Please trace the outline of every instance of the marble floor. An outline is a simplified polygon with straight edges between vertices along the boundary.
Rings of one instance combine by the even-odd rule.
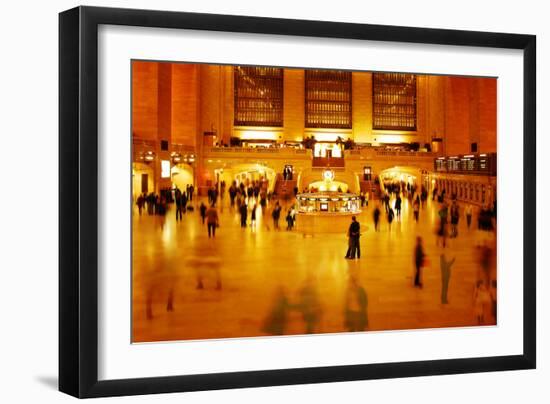
[[[458,238],[448,239],[446,249],[436,244],[437,204],[431,201],[421,210],[419,223],[414,222],[411,205],[404,198],[402,218],[393,222],[390,230],[382,208],[380,229],[375,233],[372,219],[373,201],[358,217],[361,227],[361,259],[349,260],[344,258],[347,247],[345,231],[304,236],[298,229],[287,231],[283,213],[280,222],[281,230],[274,230],[269,212],[264,221],[259,207],[256,226],[243,229],[236,211],[230,208],[227,200],[219,207],[220,225],[214,238],[208,238],[206,226],[201,223],[196,199],[194,212],[184,213],[182,221],[176,221],[175,210],[171,207],[164,218],[133,212],[133,342],[140,342],[259,336],[273,334],[329,333],[356,330],[357,318],[348,314],[361,312],[360,330],[390,330],[488,325],[496,324],[492,303],[475,298],[475,285],[483,276],[480,263],[480,243],[486,243],[492,247],[491,278],[496,280],[495,245],[485,235],[475,229],[475,217],[471,229],[467,228],[465,218],[461,216]],[[413,253],[417,236],[421,236],[428,261],[422,272],[423,288],[413,287],[414,270]],[[441,302],[442,276],[439,257],[443,251],[448,259],[456,258],[451,270],[447,305]],[[366,312],[357,297],[359,288],[365,292]]]

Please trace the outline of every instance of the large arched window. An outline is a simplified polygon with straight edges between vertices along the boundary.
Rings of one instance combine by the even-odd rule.
[[[252,126],[279,127],[283,126],[283,69],[274,67],[246,66],[236,66],[234,69],[234,97],[235,103],[234,126]]]
[[[351,105],[351,72],[334,70],[305,70],[305,124],[306,128],[322,128],[351,129],[352,125]]]
[[[397,130],[416,131],[417,127],[416,88],[416,76],[412,74],[394,73],[373,73],[373,129],[386,130]]]

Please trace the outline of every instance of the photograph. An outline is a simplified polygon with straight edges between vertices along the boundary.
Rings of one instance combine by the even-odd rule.
[[[144,343],[339,333],[397,332],[404,330],[497,326],[497,77],[441,75],[418,72],[351,70],[278,66],[210,64],[198,62],[131,59],[131,81],[131,133],[127,134],[131,150],[131,195],[127,195],[131,208],[131,343]]]

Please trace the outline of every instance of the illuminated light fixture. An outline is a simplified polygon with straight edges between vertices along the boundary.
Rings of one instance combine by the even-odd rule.
[[[161,160],[161,178],[170,178],[170,161],[168,160]]]
[[[350,199],[346,197],[343,197],[342,199],[343,201],[347,201]]]
[[[328,198],[320,198],[320,202],[321,201],[325,202],[328,201]]]
[[[154,160],[154,156],[152,155],[147,155],[146,157],[145,155],[145,159],[146,161],[150,161]]]
[[[409,140],[406,135],[398,135],[384,134],[380,134],[380,143],[392,143],[392,144],[408,142]]]
[[[244,131],[240,131],[240,139],[243,140],[277,140],[277,133],[276,133],[272,131],[253,131],[248,130]]]
[[[484,154],[480,154],[480,157],[485,157],[488,155]]]
[[[456,159],[459,157],[455,156],[451,156],[453,157],[449,157],[449,159]]]
[[[440,157],[438,158],[436,159],[438,160],[445,160],[445,157]]]
[[[332,201],[338,201],[341,199],[337,198],[331,198]]]
[[[337,141],[338,136],[339,137],[343,139],[347,136],[345,134],[331,133],[320,132],[316,132],[311,134],[314,136],[315,140],[323,142],[333,142]]]
[[[212,163],[212,160],[210,159],[209,158],[208,163]]]
[[[475,156],[473,155],[465,155],[462,157],[467,158],[472,158]]]

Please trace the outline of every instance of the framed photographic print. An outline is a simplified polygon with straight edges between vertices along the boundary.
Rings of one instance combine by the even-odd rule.
[[[60,390],[79,398],[524,369],[536,367],[535,208],[535,36],[525,35],[157,11],[80,7],[60,13],[60,327]]]

